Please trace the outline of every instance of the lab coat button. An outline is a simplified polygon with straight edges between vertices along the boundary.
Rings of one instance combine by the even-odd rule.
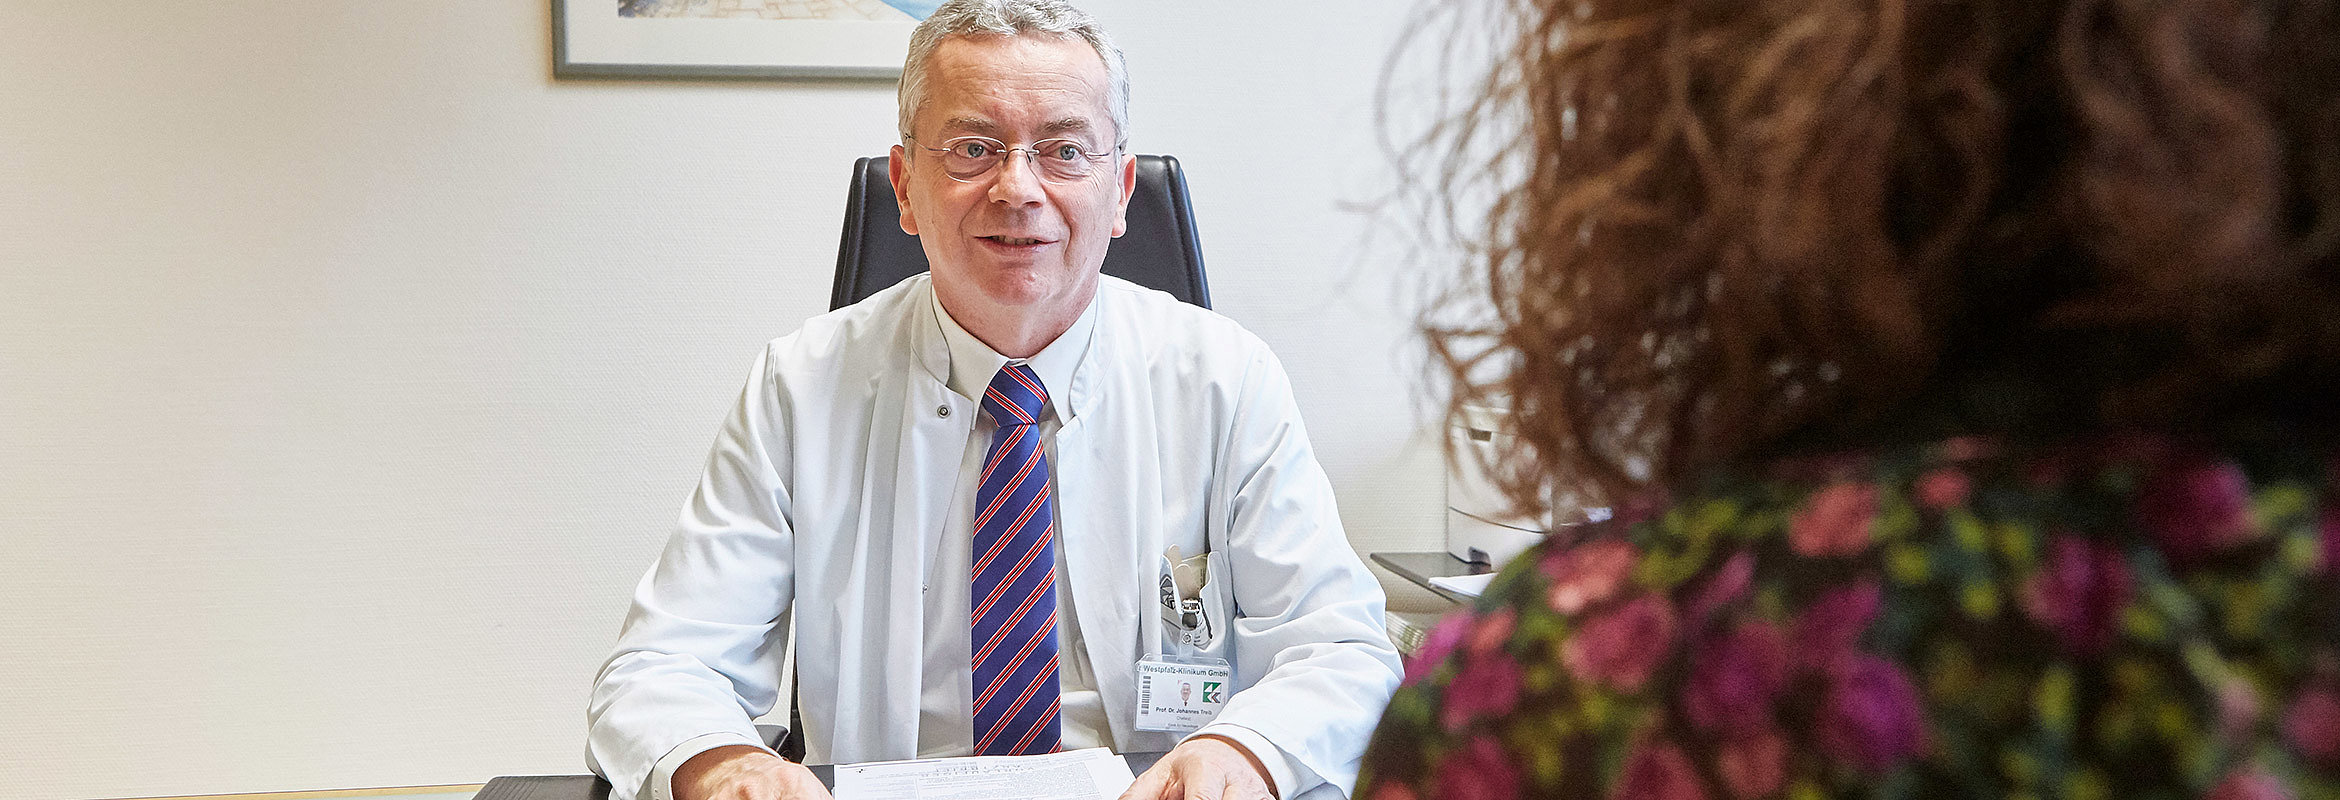
[[[937,405],[935,412],[939,418],[948,418],[950,415],[950,409],[948,405]]]

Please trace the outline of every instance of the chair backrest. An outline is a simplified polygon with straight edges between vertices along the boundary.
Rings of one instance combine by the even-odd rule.
[[[1183,174],[1176,158],[1164,155],[1138,155],[1136,187],[1127,212],[1128,231],[1109,246],[1102,272],[1169,293],[1180,300],[1206,308],[1210,306],[1202,259]],[[889,181],[887,156],[859,158],[853,169],[830,304],[831,309],[842,308],[919,273],[929,268],[917,238],[900,231],[898,207]]]

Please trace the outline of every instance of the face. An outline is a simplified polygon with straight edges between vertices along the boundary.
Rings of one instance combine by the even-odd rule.
[[[1122,155],[1093,167],[1088,177],[1068,183],[1045,183],[1027,154],[1020,152],[968,183],[946,175],[938,153],[925,150],[959,136],[982,135],[1018,148],[1047,139],[1073,139],[1094,153],[1109,152],[1117,134],[1108,109],[1105,67],[1096,52],[1079,39],[1038,35],[959,37],[944,40],[929,57],[925,102],[913,118],[912,148],[894,147],[890,175],[902,211],[901,228],[921,239],[939,297],[956,318],[1073,319],[1089,302],[1110,239],[1124,233],[1126,208],[1134,185],[1134,157]]]

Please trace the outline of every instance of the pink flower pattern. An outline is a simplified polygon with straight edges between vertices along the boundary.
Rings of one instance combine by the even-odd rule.
[[[1735,800],[1754,800],[1772,795],[1780,790],[1786,778],[1787,745],[1784,738],[1775,730],[1763,730],[1744,734],[1724,742],[1720,747],[1717,757],[1717,767],[1723,781]]]
[[[1520,686],[1520,668],[1517,662],[1504,658],[1477,658],[1465,663],[1451,687],[1442,715],[1444,726],[1451,731],[1459,731],[1481,717],[1508,712],[1516,705]]]
[[[1706,796],[1688,760],[1678,748],[1665,744],[1645,745],[1628,762],[1612,796],[1616,800],[1705,800]]]
[[[2314,764],[2327,769],[2340,769],[2340,686],[2333,681],[2318,681],[2315,685],[2300,694],[2285,715],[2283,729],[2285,738],[2300,755]]]
[[[2165,554],[2174,562],[2183,565],[2195,563],[2251,538],[2255,534],[2249,508],[2248,480],[2239,467],[2230,462],[2195,459],[2167,464],[2151,481],[2139,498],[2138,515],[2142,526],[2156,538]]]
[[[1915,488],[1915,493],[1919,504],[1927,508],[1939,510],[1963,504],[1971,492],[1971,481],[1962,471],[1954,467],[1942,467],[1928,473],[1920,478]]]
[[[2261,768],[2252,766],[2237,769],[2225,777],[2209,794],[2207,800],[2294,800],[2292,795],[2280,782]]]
[[[1785,635],[1768,622],[1750,621],[1701,645],[1682,696],[1683,709],[1690,723],[1709,733],[1740,733],[1770,727],[1774,722],[1772,703],[1787,683],[1789,662]]]
[[[1791,636],[1798,666],[1816,672],[1826,672],[1855,653],[1858,640],[1878,614],[1882,603],[1882,589],[1875,580],[1865,579],[1856,583],[1829,590],[1816,599],[1797,620]]]
[[[1469,631],[1468,642],[1470,653],[1475,657],[1486,656],[1502,646],[1512,635],[1517,619],[1516,611],[1504,607],[1484,617]]]
[[[1439,800],[1512,800],[1519,796],[1519,772],[1514,758],[1510,757],[1494,739],[1483,735],[1473,737],[1441,764],[1437,774],[1435,798]]]
[[[1881,771],[1920,753],[1926,742],[1924,715],[1917,692],[1907,674],[1891,662],[1872,656],[1857,656],[1830,678],[1827,697],[1822,707],[1818,733],[1820,747],[1837,760],[1863,770]]]
[[[1672,649],[1676,625],[1675,617],[1669,605],[1661,597],[1645,594],[1628,601],[1618,608],[1587,620],[1580,631],[1563,646],[1562,659],[1569,672],[1579,679],[1626,691],[1638,691],[1645,685],[1651,672]]]
[[[1753,586],[1754,559],[1751,553],[1741,551],[1725,561],[1706,582],[1692,602],[1690,616],[1694,620],[1702,619],[1719,610],[1739,602],[1747,595]]]
[[[1623,587],[1637,556],[1633,547],[1627,542],[1610,539],[1602,539],[1555,551],[1553,556],[1543,561],[1545,575],[1551,580],[1549,603],[1554,610],[1564,614],[1574,614],[1616,596]]]
[[[2133,579],[2120,550],[2071,535],[2058,535],[2050,541],[2042,568],[2023,586],[2023,608],[2033,619],[2057,635],[2058,642],[2070,652],[2085,657],[2094,657],[2110,647],[2117,631],[2118,615],[2134,598]]]
[[[1877,488],[1871,485],[1855,483],[1838,483],[1817,491],[1793,517],[1789,524],[1789,541],[1796,554],[1808,557],[1839,557],[1859,554],[1871,544],[1871,528],[1877,512]]]

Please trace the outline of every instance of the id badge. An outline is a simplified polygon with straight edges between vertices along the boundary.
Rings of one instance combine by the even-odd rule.
[[[1196,730],[1216,718],[1230,693],[1231,670],[1227,662],[1222,659],[1157,655],[1138,661],[1136,683],[1137,713],[1134,727],[1138,730],[1184,733]]]

